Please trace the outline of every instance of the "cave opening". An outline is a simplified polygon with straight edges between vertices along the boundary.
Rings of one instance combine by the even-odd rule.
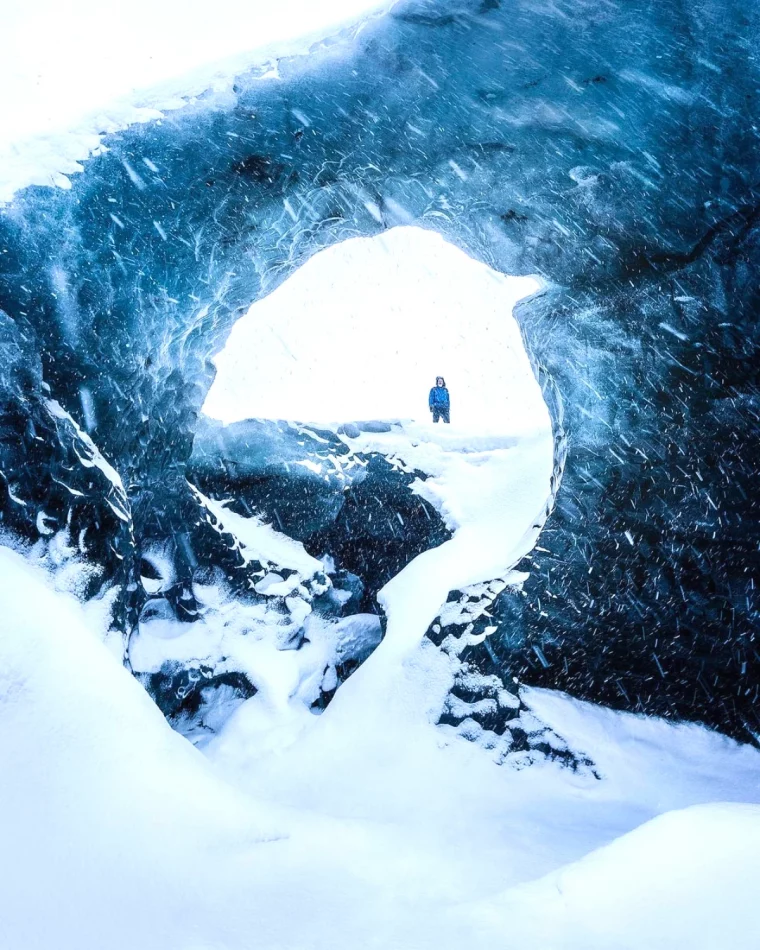
[[[285,603],[293,621],[276,646],[283,651],[302,650],[303,643],[326,642],[326,625],[337,624],[352,644],[338,649],[334,673],[308,694],[311,706],[323,707],[339,684],[371,654],[394,618],[409,617],[410,641],[422,639],[451,594],[478,602],[483,613],[504,588],[503,583],[476,596],[459,591],[504,576],[532,547],[556,489],[556,463],[550,415],[512,310],[515,302],[541,289],[536,279],[503,276],[427,229],[401,226],[374,237],[349,239],[319,252],[237,322],[216,361],[217,373],[199,419],[187,474],[198,500],[224,535],[234,538],[244,561],[269,572],[252,583],[259,602],[248,604],[250,591],[238,590],[241,614],[254,613],[237,627],[240,638],[264,636],[267,604]],[[176,726],[191,733],[198,723],[221,721],[219,703],[232,710],[241,700],[229,684],[230,663],[177,685],[177,670],[190,659],[187,643],[198,639],[150,577],[142,581],[154,590],[131,644],[131,660]],[[225,586],[225,577],[196,571],[191,593],[198,618],[207,628],[232,609],[230,594],[209,593]],[[431,422],[427,392],[441,374],[451,391],[451,424]],[[239,659],[253,689],[269,688],[259,665]],[[321,570],[329,587],[303,586]],[[195,720],[183,722],[190,701]],[[414,606],[404,589],[414,587]]]
[[[499,274],[430,231],[417,227],[397,227],[375,237],[348,239],[320,252],[237,322],[223,350],[215,358],[217,374],[206,398],[192,464],[204,489],[234,496],[240,515],[259,510],[275,528],[303,542],[314,556],[326,554],[364,579],[364,607],[373,611],[376,592],[417,554],[446,540],[465,518],[466,501],[447,503],[433,487],[418,491],[420,484],[445,472],[446,458],[500,449],[540,432],[544,456],[551,429],[548,410],[511,310],[516,302],[541,288],[534,278],[514,278]],[[442,374],[451,393],[451,425],[431,425],[428,392]],[[292,446],[299,458],[277,458],[270,438],[273,424],[281,434],[302,427]]]

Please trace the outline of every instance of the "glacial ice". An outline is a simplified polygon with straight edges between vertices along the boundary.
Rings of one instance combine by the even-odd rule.
[[[519,320],[563,438],[572,446],[556,509],[519,602],[500,601],[510,632],[495,653],[509,674],[626,708],[702,720],[748,740],[757,730],[756,588],[751,577],[758,547],[754,503],[756,443],[754,294],[756,133],[743,116],[756,88],[756,65],[745,41],[756,26],[756,9],[721,0],[657,9],[638,2],[602,9],[574,1],[538,10],[536,5],[414,0],[303,57],[282,58],[274,81],[241,75],[232,90],[197,98],[162,118],[113,133],[64,190],[40,186],[19,192],[1,216],[0,305],[41,362],[45,385],[97,445],[128,486],[138,544],[178,538],[177,583],[189,585],[196,548],[214,544],[187,489],[183,474],[217,354],[236,320],[318,250],[346,238],[415,223],[434,230],[500,272],[541,275],[546,292],[517,308]],[[33,535],[38,510],[21,513],[7,495],[10,524]],[[125,624],[140,604],[121,604]]]
[[[248,947],[253,933],[263,946],[503,947],[506,931],[526,948],[671,947],[677,938],[700,950],[755,947],[760,939],[751,906],[757,833],[758,752],[745,744],[760,737],[757,631],[758,243],[756,4],[709,0],[670,4],[514,0],[407,0],[385,5],[349,0],[331,26],[312,20],[319,37],[268,53],[216,23],[205,55],[242,55],[179,79],[171,56],[155,64],[170,82],[135,98],[140,56],[127,99],[107,105],[123,62],[60,120],[77,128],[32,129],[40,114],[15,113],[33,138],[0,149],[4,190],[0,212],[0,706],[0,828],[12,873],[1,875],[0,943],[22,947]],[[467,362],[454,398],[477,395],[478,366],[496,367],[458,424],[435,427],[404,412],[435,358]],[[395,338],[408,343],[392,408],[374,398]],[[420,310],[451,307],[431,348]],[[509,274],[536,293],[511,308]],[[286,373],[288,347],[305,372]],[[518,388],[499,406],[507,376]]]

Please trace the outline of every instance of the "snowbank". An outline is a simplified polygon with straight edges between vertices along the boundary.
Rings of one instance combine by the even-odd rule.
[[[489,907],[493,924],[508,918],[510,937],[523,946],[540,946],[544,950],[668,950],[683,946],[693,950],[755,950],[760,944],[760,918],[752,911],[758,896],[757,855],[760,848],[760,805],[714,804],[669,812],[542,880],[510,891]]]
[[[246,950],[251,947],[351,950],[359,946],[399,950],[503,950],[507,936],[525,950],[649,950],[688,946],[692,950],[731,950],[757,947],[753,872],[759,843],[757,807],[718,806],[670,814],[634,830],[664,811],[710,801],[759,801],[760,753],[694,726],[684,727],[600,710],[555,694],[529,694],[531,704],[565,721],[569,738],[585,735],[588,754],[601,763],[602,781],[548,763],[517,772],[492,764],[478,746],[446,737],[423,720],[412,727],[390,719],[384,736],[355,735],[348,727],[304,730],[291,745],[263,745],[240,729],[208,763],[166,724],[144,692],[106,651],[78,604],[13,551],[0,548],[0,763],[0,946],[21,950],[160,950]],[[213,773],[215,769],[243,786],[236,792]],[[623,748],[627,773],[612,763]],[[408,682],[424,690],[426,676]],[[416,659],[420,672],[434,660]]]
[[[0,838],[3,847],[0,877],[0,946],[20,950],[31,948],[108,947],[113,950],[176,945],[173,940],[190,906],[202,899],[204,887],[220,852],[229,860],[281,834],[270,819],[262,820],[248,801],[216,778],[199,752],[172,730],[139,684],[115,662],[89,626],[82,610],[72,597],[50,590],[39,573],[8,548],[0,548],[0,598],[2,621],[0,646]],[[147,927],[152,933],[148,943],[140,936]]]

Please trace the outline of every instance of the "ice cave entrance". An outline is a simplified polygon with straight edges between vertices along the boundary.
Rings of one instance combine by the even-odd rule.
[[[237,323],[216,362],[218,373],[203,410],[226,424],[245,419],[278,419],[335,429],[355,452],[395,458],[423,476],[412,488],[438,509],[452,538],[417,555],[376,594],[387,620],[383,641],[365,663],[339,688],[329,708],[332,721],[366,734],[388,723],[390,695],[404,696],[394,712],[406,720],[417,701],[423,720],[428,688],[398,687],[408,674],[406,660],[413,655],[452,591],[465,591],[482,582],[496,580],[518,586],[526,576],[512,570],[534,546],[551,501],[553,450],[550,417],[512,312],[515,302],[539,289],[536,279],[505,276],[474,260],[436,233],[415,227],[399,227],[372,238],[354,238],[319,252]],[[438,375],[444,376],[451,394],[452,424],[432,424],[427,395]]]
[[[217,376],[204,405],[204,413],[226,423],[252,418],[289,420],[331,427],[355,421],[379,420],[431,425],[426,397],[438,374],[445,377],[452,399],[452,424],[446,438],[466,432],[516,435],[550,429],[548,412],[511,310],[518,300],[538,290],[535,278],[504,276],[472,258],[434,232],[416,227],[397,227],[375,237],[350,239],[317,253],[276,290],[253,305],[233,329],[224,350],[216,357]]]

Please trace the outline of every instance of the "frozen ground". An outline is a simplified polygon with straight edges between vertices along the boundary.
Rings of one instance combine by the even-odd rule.
[[[210,751],[210,762],[170,729],[140,687],[103,647],[93,618],[14,551],[0,549],[0,592],[4,619],[0,650],[2,713],[0,717],[0,836],[3,843],[0,896],[0,945],[15,950],[160,950],[246,950],[252,946],[314,950],[364,947],[445,950],[455,947],[590,950],[672,950],[677,945],[696,950],[754,950],[760,938],[754,906],[756,853],[760,840],[760,806],[698,803],[759,801],[760,754],[705,730],[613,713],[540,691],[527,696],[536,711],[595,759],[603,779],[577,776],[551,763],[517,771],[492,764],[477,746],[446,738],[426,721],[389,720],[381,743],[372,735],[359,742],[330,729],[325,715],[292,746],[251,756],[243,745]],[[411,679],[429,663],[422,652],[406,665]]]

